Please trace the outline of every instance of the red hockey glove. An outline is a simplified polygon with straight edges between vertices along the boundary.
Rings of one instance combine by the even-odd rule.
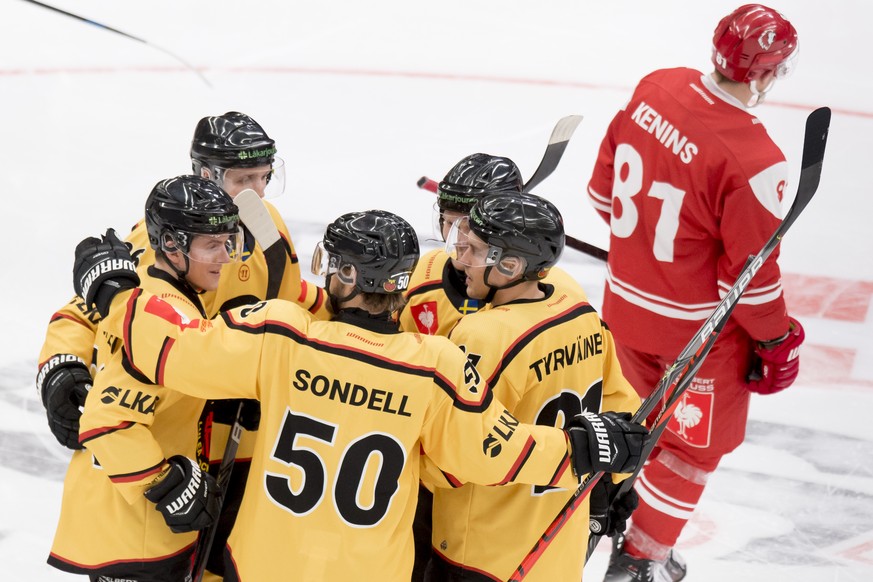
[[[756,359],[747,378],[749,391],[761,394],[772,394],[788,388],[795,380],[799,372],[799,348],[806,336],[800,323],[795,318],[789,318],[790,324],[789,332],[784,337],[777,340],[766,342],[759,342],[755,350]]]

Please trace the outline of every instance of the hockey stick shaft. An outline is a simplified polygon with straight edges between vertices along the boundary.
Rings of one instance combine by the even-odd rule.
[[[565,234],[566,246],[598,259],[605,262],[608,257],[608,251]],[[438,183],[432,179],[423,176],[418,180],[417,185],[422,189],[431,192],[436,193],[438,188]]]
[[[798,190],[792,205],[782,222],[757,255],[751,257],[731,288],[667,371],[652,394],[645,400],[633,417],[634,422],[643,422],[664,399],[665,395],[669,394],[651,429],[651,434],[643,450],[640,463],[632,476],[622,482],[617,497],[629,490],[665,428],[682,395],[687,389],[752,278],[814,196],[819,183],[830,118],[830,109],[820,107],[807,118]],[[583,481],[521,563],[510,580],[514,582],[522,580],[603,474],[602,472],[591,475]],[[601,536],[590,536],[586,562],[596,546]]]
[[[142,43],[166,54],[179,62],[198,75],[207,86],[212,87],[211,84],[201,72],[179,56],[165,49],[146,40],[101,23],[41,2],[34,0],[24,0],[24,1],[41,7],[97,27],[117,34],[134,41]]]
[[[231,428],[219,468],[217,480],[217,487],[220,494],[220,508],[223,508],[224,500],[227,493],[242,432],[241,417],[243,410],[244,404],[241,400],[238,405],[234,421]],[[195,560],[192,572],[192,582],[201,582],[204,573],[215,536],[220,522],[216,520],[210,527],[202,532],[198,539],[195,551]]]

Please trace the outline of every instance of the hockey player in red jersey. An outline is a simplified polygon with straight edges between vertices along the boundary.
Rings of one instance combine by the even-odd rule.
[[[337,310],[331,322],[315,321],[299,306],[279,299],[229,311],[214,320],[185,321],[157,297],[141,290],[129,291],[135,274],[125,266],[126,248],[111,235],[83,241],[76,249],[75,288],[89,305],[96,300],[103,305],[118,292],[103,325],[124,337],[124,352],[136,368],[163,385],[197,397],[259,398],[262,417],[246,494],[226,550],[226,580],[282,580],[292,573],[301,580],[377,579],[394,581],[409,580],[413,559],[411,527],[419,483],[419,460],[424,454],[446,472],[480,484],[531,483],[573,488],[581,475],[597,470],[628,471],[637,465],[647,431],[639,425],[604,415],[596,428],[580,417],[570,422],[567,430],[519,423],[502,405],[464,353],[447,338],[399,332],[393,318],[418,256],[418,243],[411,225],[384,210],[345,214],[329,225],[313,256],[313,272],[327,277],[325,286]]]
[[[580,413],[630,413],[639,407],[640,399],[622,375],[611,334],[579,285],[562,271],[551,273],[564,248],[563,220],[555,205],[535,195],[519,193],[498,193],[480,198],[466,216],[455,221],[447,240],[447,250],[463,266],[468,296],[490,303],[490,308],[462,318],[450,333],[450,339],[461,347],[511,414],[523,423],[563,427]],[[507,579],[570,497],[573,490],[516,485],[494,488],[459,482],[450,475],[447,485],[434,488],[433,527],[433,555],[427,580],[452,582]],[[581,579],[589,527],[586,502],[554,539],[526,578],[530,580],[577,582]]]
[[[779,224],[787,176],[786,158],[750,111],[794,67],[798,51],[797,33],[791,23],[772,8],[752,3],[739,8],[721,20],[714,31],[712,57],[715,71],[708,74],[685,68],[658,70],[641,79],[626,107],[615,116],[602,143],[588,189],[590,201],[612,228],[604,303],[604,317],[615,335],[623,371],[643,398],[648,395],[671,362],[736,279],[750,255],[757,253]],[[615,540],[606,581],[681,580],[687,569],[673,547],[698,502],[708,479],[722,457],[743,442],[751,393],[770,394],[791,386],[799,371],[798,350],[805,336],[801,324],[787,314],[775,252],[758,272],[676,411],[657,448],[635,485],[641,501],[625,538]]]

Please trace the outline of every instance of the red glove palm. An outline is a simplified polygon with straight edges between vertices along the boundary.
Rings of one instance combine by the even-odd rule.
[[[786,336],[775,342],[759,342],[755,350],[756,358],[751,371],[748,376],[748,389],[759,394],[772,394],[788,388],[795,380],[799,372],[799,348],[806,336],[800,323],[793,318],[789,318],[790,328]]]

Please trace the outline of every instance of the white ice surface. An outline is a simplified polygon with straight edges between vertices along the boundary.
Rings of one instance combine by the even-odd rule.
[[[48,317],[69,298],[72,248],[81,238],[112,226],[123,232],[138,219],[147,193],[156,180],[189,171],[187,144],[198,118],[235,109],[252,114],[275,138],[288,167],[288,191],[276,203],[286,219],[304,266],[324,225],[343,211],[388,208],[409,219],[424,238],[430,234],[430,199],[414,185],[423,173],[437,179],[464,154],[481,151],[511,156],[528,176],[534,171],[555,120],[573,112],[585,116],[556,173],[537,190],[562,208],[570,235],[605,247],[608,230],[585,200],[584,188],[606,125],[641,75],[664,66],[709,67],[709,42],[716,21],[740,2],[682,0],[585,2],[565,0],[309,2],[269,0],[258,2],[87,1],[55,0],[56,5],[144,39],[199,67],[212,87],[162,51],[18,0],[0,0],[0,101],[2,105],[0,185],[10,257],[0,275],[0,302],[4,307],[0,353],[0,580],[71,580],[45,565],[58,512],[66,455],[53,443],[31,385]],[[805,367],[795,387],[780,395],[753,399],[748,442],[723,461],[678,547],[689,561],[689,581],[767,580],[867,582],[873,577],[873,314],[842,321],[825,313],[804,318],[809,343],[855,355],[847,361],[821,357]],[[756,111],[788,158],[792,176],[797,176],[805,115],[816,106],[829,105],[835,111],[819,194],[785,239],[781,262],[784,272],[868,286],[873,282],[873,199],[868,170],[873,162],[873,82],[863,50],[873,5],[864,0],[784,0],[780,7],[800,31],[801,57],[796,75],[775,87],[768,104]],[[600,304],[603,266],[568,249],[563,261]],[[606,559],[604,543],[586,570],[586,580],[600,580]],[[835,300],[837,307],[866,297],[851,293]]]

